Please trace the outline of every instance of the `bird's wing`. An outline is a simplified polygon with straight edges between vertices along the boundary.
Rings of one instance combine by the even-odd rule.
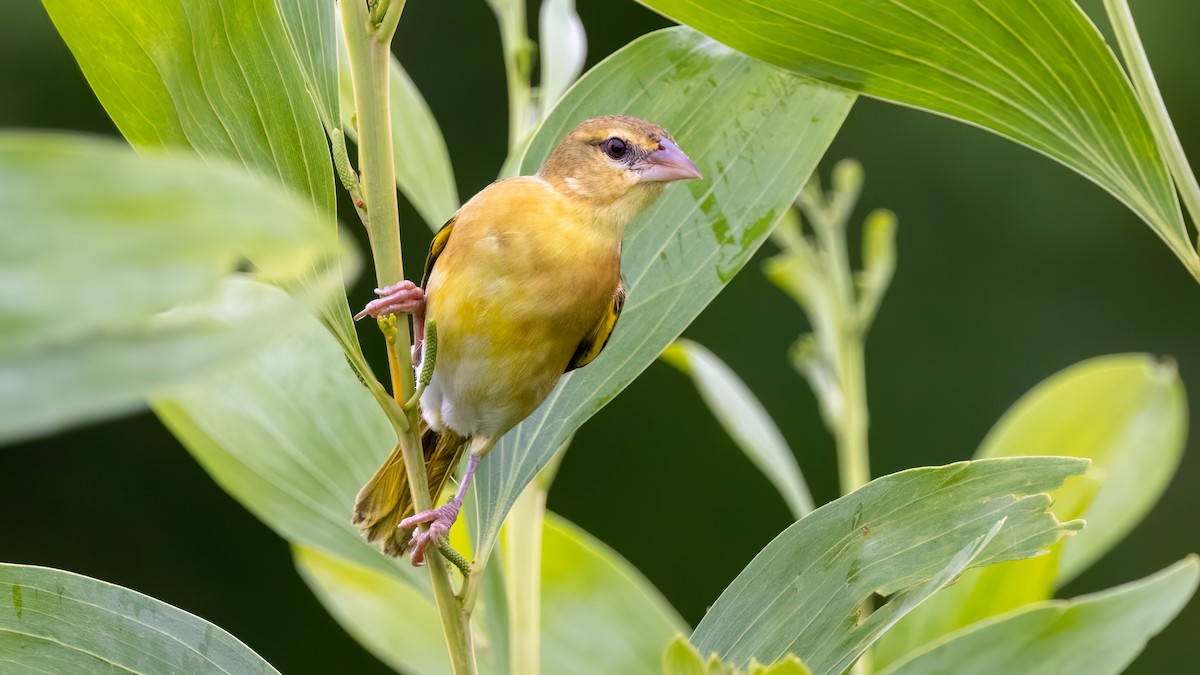
[[[626,295],[623,283],[620,283],[614,293],[611,304],[601,319],[585,337],[580,343],[567,366],[565,372],[587,365],[599,355],[606,345],[610,338],[624,306]]]
[[[454,228],[456,218],[452,217],[449,221],[447,221],[437,233],[433,239],[425,264],[421,287],[426,288],[435,263],[444,250],[448,242]]]

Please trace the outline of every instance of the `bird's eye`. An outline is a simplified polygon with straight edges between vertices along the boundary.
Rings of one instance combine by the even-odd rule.
[[[601,144],[603,150],[611,159],[621,159],[627,154],[628,146],[624,140],[614,137],[606,140]]]

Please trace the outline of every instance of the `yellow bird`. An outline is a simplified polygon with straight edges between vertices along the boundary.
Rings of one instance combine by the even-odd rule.
[[[407,281],[376,291],[380,296],[354,318],[412,313],[420,356],[426,319],[437,325],[437,353],[433,376],[419,403],[426,428],[422,437],[432,499],[438,497],[467,447],[471,454],[456,496],[443,506],[415,515],[400,452],[395,450],[357,496],[354,519],[370,542],[382,539],[385,553],[400,558],[411,548],[413,564],[422,564],[427,546],[449,531],[480,459],[513,427],[539,407],[564,373],[588,364],[600,354],[614,329],[625,300],[620,271],[621,239],[628,223],[658,198],[667,182],[702,177],[696,167],[661,127],[633,117],[609,116],[586,120],[563,138],[536,175],[496,181],[467,202],[436,235],[427,258],[421,287]],[[429,523],[424,533],[417,527]]]

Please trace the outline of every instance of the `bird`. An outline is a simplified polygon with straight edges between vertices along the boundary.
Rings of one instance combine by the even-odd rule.
[[[703,178],[696,166],[662,127],[635,117],[614,115],[586,119],[562,138],[535,175],[507,178],[490,184],[465,203],[434,236],[420,285],[407,280],[375,290],[378,295],[354,319],[413,314],[414,362],[425,359],[425,323],[436,324],[436,355],[432,377],[419,399],[422,443],[432,501],[437,499],[466,451],[469,459],[455,495],[445,505],[415,514],[400,450],[396,447],[356,497],[353,520],[370,542],[382,541],[383,553],[398,558],[411,551],[411,564],[422,565],[427,547],[449,532],[478,465],[504,434],[537,409],[564,374],[591,363],[606,347],[627,298],[621,274],[621,242],[628,223],[660,197],[669,182]]]

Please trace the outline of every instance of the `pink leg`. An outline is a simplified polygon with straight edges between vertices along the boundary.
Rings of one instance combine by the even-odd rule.
[[[425,298],[423,290],[411,281],[405,280],[394,285],[374,290],[380,297],[367,304],[364,309],[354,316],[355,322],[369,316],[376,318],[398,314],[412,314],[414,318],[414,340],[413,357],[415,363],[419,363],[421,356],[420,347],[424,339],[425,327]]]
[[[457,519],[467,489],[472,479],[480,459],[479,455],[470,453],[467,467],[455,496],[448,502],[440,507],[422,512],[401,521],[399,527],[405,529],[413,528],[411,561],[414,566],[423,565],[426,549],[431,544],[436,544],[439,538],[448,534],[451,527]],[[430,523],[426,531],[420,531],[418,524]]]

